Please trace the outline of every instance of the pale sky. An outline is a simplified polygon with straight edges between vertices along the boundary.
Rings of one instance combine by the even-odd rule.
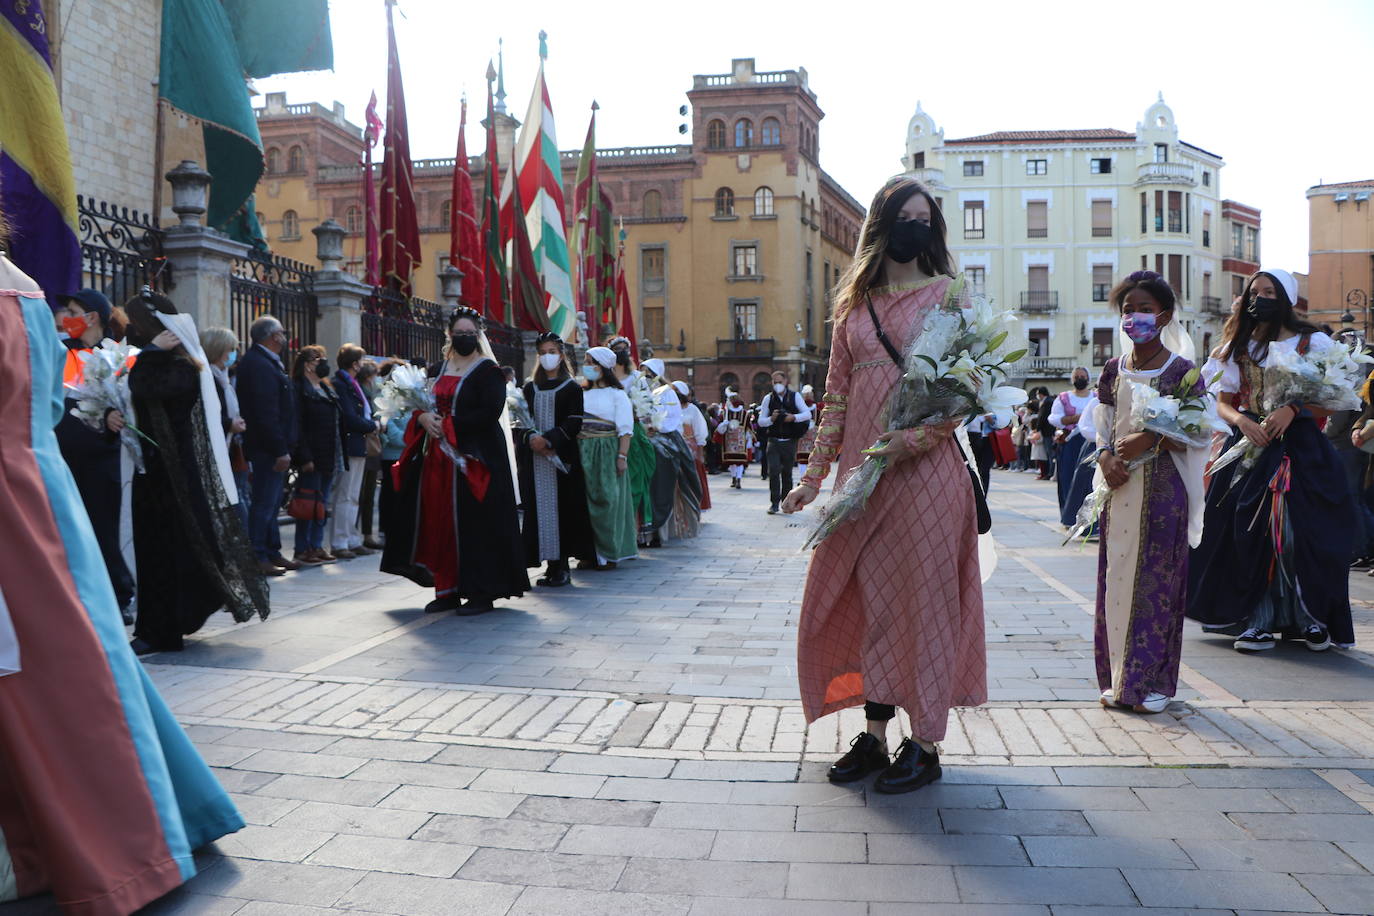
[[[549,32],[548,82],[562,150],[581,149],[592,99],[599,103],[597,146],[643,146],[687,142],[677,131],[693,74],[728,74],[732,57],[755,57],[759,71],[805,68],[823,111],[821,165],[864,204],[885,178],[901,170],[906,125],[919,100],[951,139],[996,130],[1112,127],[1132,131],[1160,90],[1175,113],[1181,139],[1223,156],[1220,196],[1261,208],[1264,265],[1307,270],[1307,188],[1313,184],[1374,178],[1374,120],[1367,115],[1374,89],[1374,1],[1360,0],[1152,3],[1079,2],[894,2],[840,3],[700,0],[690,3],[512,0],[470,4],[448,0],[401,0],[396,18],[414,159],[448,157],[455,153],[459,100],[466,89],[472,125],[484,117],[486,65],[504,37],[507,108],[523,121],[538,60],[538,31]],[[336,71],[259,79],[259,91],[287,91],[289,102],[345,103],[349,119],[359,125],[371,91],[385,109],[386,49],[384,0],[331,0]],[[469,153],[482,151],[479,125],[469,131]]]

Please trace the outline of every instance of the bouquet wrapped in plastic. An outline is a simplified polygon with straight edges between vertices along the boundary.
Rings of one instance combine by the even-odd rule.
[[[1258,407],[1264,417],[1282,407],[1296,402],[1331,411],[1355,410],[1362,407],[1359,389],[1368,374],[1368,366],[1374,359],[1337,341],[1327,348],[1298,354],[1297,349],[1270,347],[1265,374],[1264,396]],[[1243,436],[1234,446],[1215,460],[1209,469],[1211,475],[1239,460],[1241,467],[1237,477],[1254,465],[1262,450]]]
[[[1028,399],[1024,389],[999,384],[1007,378],[1009,366],[1026,355],[1025,347],[1013,350],[1011,341],[1020,341],[1014,312],[996,309],[984,296],[966,297],[961,279],[951,285],[941,306],[931,313],[903,358],[903,374],[887,403],[885,427],[891,432],[926,425],[935,425],[980,414],[995,414],[1003,424],[1009,420],[1013,408]],[[861,515],[890,461],[885,455],[867,454],[862,464],[851,472],[822,514],[817,527],[809,537],[806,546],[816,545],[845,522]],[[883,444],[880,440],[867,450],[869,454]]]
[[[521,388],[512,384],[508,384],[506,392],[506,404],[513,429],[535,432],[538,428],[533,418],[532,413]],[[559,472],[566,474],[571,472],[568,466],[555,454],[545,456]]]
[[[666,412],[647,384],[638,384],[632,383],[625,387],[626,392],[629,397],[636,421],[644,427],[646,432],[656,433],[666,419]]]
[[[133,425],[128,385],[128,374],[139,351],[127,344],[107,339],[97,348],[81,351],[78,356],[82,364],[82,376],[79,384],[66,386],[76,405],[69,413],[97,432],[107,431],[106,418],[110,411],[118,411],[127,421],[120,432],[121,443],[128,451],[137,471],[142,474],[144,467],[140,438],[156,446],[153,441]]]
[[[380,392],[375,401],[377,416],[385,422],[417,412],[429,412],[434,410],[434,399],[426,373],[413,365],[401,364],[395,366],[389,374],[379,382]]]

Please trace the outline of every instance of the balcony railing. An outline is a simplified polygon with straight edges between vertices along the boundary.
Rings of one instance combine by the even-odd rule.
[[[1073,372],[1075,360],[1071,357],[1028,356],[1008,367],[1008,376],[1013,379],[1050,378],[1066,378]]]
[[[1218,317],[1227,313],[1222,310],[1221,298],[1216,296],[1201,296],[1200,301],[1201,311],[1206,314],[1218,315]]]
[[[775,354],[775,338],[763,338],[761,339],[717,339],[717,358],[722,359],[773,359]]]
[[[928,186],[944,187],[944,174],[942,169],[922,167],[910,170],[907,174]]]
[[[1184,162],[1152,162],[1139,165],[1136,185],[1161,183],[1195,185],[1194,168],[1192,164]]]
[[[1021,310],[1029,312],[1048,312],[1057,310],[1059,306],[1057,291],[1045,290],[1030,290],[1021,292],[1020,301]]]

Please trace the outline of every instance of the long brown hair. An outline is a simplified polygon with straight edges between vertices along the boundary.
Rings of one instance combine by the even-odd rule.
[[[1268,345],[1277,339],[1280,330],[1285,328],[1296,333],[1315,333],[1322,329],[1298,317],[1283,285],[1274,275],[1264,271],[1258,271],[1247,280],[1242,295],[1239,309],[1229,317],[1223,329],[1222,359],[1233,360],[1239,352],[1249,356],[1248,343],[1253,340],[1262,345],[1258,360],[1263,361],[1267,355]],[[1269,322],[1264,334],[1260,339],[1254,337],[1260,323],[1246,310],[1255,297],[1253,287],[1261,276],[1268,278],[1275,289],[1275,297],[1283,309],[1283,313],[1279,319]]]
[[[841,277],[834,307],[833,321],[838,322],[876,285],[881,277],[890,232],[902,208],[913,195],[918,193],[924,196],[930,206],[932,238],[928,251],[918,255],[917,264],[929,276],[954,275],[946,242],[946,222],[934,198],[921,182],[907,176],[895,176],[887,181],[874,197],[864,221],[854,259]]]

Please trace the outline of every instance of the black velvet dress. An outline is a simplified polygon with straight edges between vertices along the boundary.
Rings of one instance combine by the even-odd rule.
[[[541,566],[545,561],[575,558],[595,566],[596,556],[577,439],[583,423],[583,391],[570,377],[559,380],[526,382],[523,392],[537,428],[533,430],[516,430],[517,458],[523,514],[522,528],[528,567]],[[526,442],[537,433],[551,443],[569,473],[560,472],[530,449]]]
[[[241,623],[256,613],[264,619],[269,612],[269,592],[250,548],[236,507],[227,505],[209,442],[197,366],[182,354],[148,348],[140,354],[129,376],[131,401],[140,428],[157,444],[143,443],[145,473],[134,477],[131,501],[137,580],[137,619],[134,635],[158,651],[182,649],[182,636],[196,632],[213,612],[224,607]]]

